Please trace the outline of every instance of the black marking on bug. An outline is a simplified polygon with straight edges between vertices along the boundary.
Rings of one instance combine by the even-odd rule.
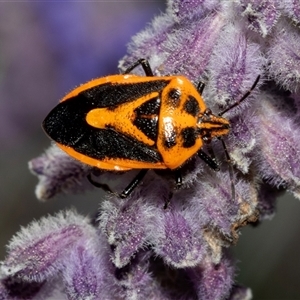
[[[170,106],[174,107],[178,107],[180,103],[181,95],[181,93],[179,89],[170,89],[170,91],[168,93],[168,98],[167,102]]]
[[[158,115],[160,110],[160,102],[161,104],[160,98],[156,97],[152,99],[151,99],[144,103],[140,106],[134,110],[137,114],[138,116],[145,115]]]
[[[99,85],[83,91],[78,94],[81,95],[85,98],[89,99],[90,103],[94,102],[95,107],[90,108],[109,108],[113,109],[123,103],[135,101],[137,99],[153,92],[160,92],[167,86],[170,81],[166,80],[155,80],[155,81],[131,83],[107,83]]]
[[[187,127],[183,129],[182,129],[180,134],[181,134],[183,141],[182,146],[185,148],[189,148],[195,145],[196,141],[196,137],[197,137],[196,133],[196,129],[192,127]]]
[[[184,110],[189,114],[195,117],[199,115],[200,111],[199,103],[198,102],[193,96],[189,95],[187,100],[184,104]]]
[[[133,122],[133,124],[147,136],[147,137],[156,142],[157,138],[158,130],[158,118],[160,107],[160,100],[159,98],[155,98],[150,100],[143,104],[139,107],[134,110],[136,116]]]
[[[127,102],[134,101],[138,98],[155,91],[160,92],[169,82],[165,80],[159,80],[144,83],[126,84],[113,84],[109,83],[94,87],[60,103],[52,110],[43,122],[43,127],[46,133],[55,141],[63,145],[71,147],[76,151],[87,156],[100,160],[107,158],[117,158],[155,163],[163,161],[161,155],[155,147],[150,147],[111,128],[101,129],[90,126],[86,121],[86,116],[89,111],[96,108],[111,107]],[[151,124],[152,128],[156,124]]]

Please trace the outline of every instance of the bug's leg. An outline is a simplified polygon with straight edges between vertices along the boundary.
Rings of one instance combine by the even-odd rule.
[[[154,76],[153,73],[153,72],[148,61],[149,60],[144,59],[140,59],[134,63],[125,70],[124,74],[128,74],[129,73],[134,69],[139,66],[141,66],[143,69],[147,77],[148,76]]]
[[[121,197],[119,198],[124,198],[128,197],[137,185],[139,184],[146,174],[148,170],[149,169],[142,169],[134,178],[130,183],[119,196]]]
[[[211,145],[212,144],[208,144],[206,145],[208,153],[208,154],[210,157],[215,163],[219,167],[219,164],[218,164],[215,154]],[[218,168],[216,171],[218,171],[220,168]]]
[[[142,169],[134,178],[124,190],[121,194],[114,192],[111,189],[107,184],[100,183],[93,180],[90,173],[87,177],[90,183],[94,185],[95,187],[100,188],[107,192],[118,196],[121,198],[125,198],[129,196],[134,189],[141,181],[147,172],[149,170],[145,169]]]
[[[222,144],[226,158],[229,168],[229,174],[231,183],[232,197],[232,201],[235,201],[235,189],[234,178],[234,174],[231,159],[229,154],[225,143],[223,139],[221,138],[219,138]]]
[[[213,158],[211,157],[202,150],[200,149],[198,152],[198,156],[210,167],[214,170],[219,172],[220,168],[214,157]]]
[[[163,209],[165,209],[169,208],[169,207],[171,200],[172,196],[173,198],[173,194],[174,193],[170,192],[168,199],[165,200],[165,203]]]
[[[200,81],[198,84],[197,89],[200,95],[202,95],[203,91],[205,87],[205,83],[204,83]]]
[[[176,186],[176,187],[178,190],[181,186],[182,184],[182,177],[181,170],[180,168],[175,170],[174,171]],[[165,203],[163,208],[166,209],[169,207],[173,194],[174,193],[170,192],[168,199],[165,200]]]
[[[258,75],[255,81],[252,86],[238,101],[234,103],[218,114],[218,116],[221,116],[228,111],[237,106],[248,97],[255,88],[258,82],[259,82],[260,76],[261,75]]]
[[[176,187],[179,188],[182,184],[182,177],[181,170],[179,169],[177,169],[174,171],[175,175]]]
[[[110,188],[107,184],[103,184],[95,181],[92,179],[91,174],[89,174],[88,173],[87,178],[91,184],[98,188],[100,188],[107,192],[114,194],[115,194]]]

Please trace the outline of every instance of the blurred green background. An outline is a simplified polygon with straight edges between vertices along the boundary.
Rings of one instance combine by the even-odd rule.
[[[72,206],[83,214],[93,213],[97,208],[101,195],[99,191],[82,195],[62,196],[44,203],[35,199],[34,190],[38,179],[29,173],[26,162],[40,154],[51,144],[43,132],[40,125],[44,117],[63,95],[79,84],[95,77],[116,73],[118,60],[126,53],[126,46],[132,35],[140,31],[158,14],[166,9],[164,1],[116,1],[106,2],[98,1],[34,2],[0,2],[0,145],[0,261],[5,257],[5,244],[21,226],[26,226],[30,221]],[[233,249],[234,255],[238,261],[238,282],[252,288],[254,299],[300,299],[300,202],[287,194],[278,200],[276,216],[270,221],[266,221],[256,228],[248,227],[244,228],[239,242]]]

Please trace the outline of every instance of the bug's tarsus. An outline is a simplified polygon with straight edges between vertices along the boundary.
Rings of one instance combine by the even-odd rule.
[[[140,59],[134,63],[125,70],[124,74],[128,74],[129,73],[137,67],[140,66],[142,67],[147,77],[148,76],[154,76],[153,72],[149,63],[148,60],[144,59]]]
[[[166,200],[165,201],[163,209],[165,210],[169,208],[171,201],[171,199],[173,195],[173,193],[170,193],[169,196],[170,197]]]
[[[197,86],[197,89],[200,95],[202,95],[203,91],[205,87],[205,83],[204,83],[200,81]]]
[[[230,156],[225,143],[223,139],[220,136],[219,139],[221,141],[224,151],[226,159],[228,164],[229,170],[230,179],[231,183],[232,197],[232,201],[234,201],[236,196],[235,194],[235,190],[234,175],[232,163]],[[259,74],[251,87],[240,99],[217,115],[221,116],[228,111],[237,106],[249,96],[255,88],[260,79],[260,75]]]
[[[237,106],[249,96],[255,88],[258,82],[259,82],[260,76],[261,75],[258,75],[251,88],[236,102],[235,103],[228,107],[218,114],[218,116],[221,116],[228,111]]]
[[[129,184],[119,196],[121,197],[119,198],[125,198],[129,196],[134,189],[142,180],[146,174],[148,170],[149,169],[143,169],[139,171],[139,172]]]
[[[98,188],[100,188],[107,192],[112,193],[110,194],[115,194],[107,184],[100,183],[92,179],[92,175],[90,173],[89,175],[88,173],[87,178],[91,184]]]
[[[200,149],[197,154],[198,154],[198,155],[207,165],[213,169],[213,170],[218,171],[220,170],[219,164],[217,163],[215,158],[210,156],[207,154],[201,149]]]
[[[180,169],[176,169],[174,172],[175,174],[176,188],[180,188],[182,184],[182,176],[181,171]]]
[[[220,170],[220,167],[217,161],[212,145],[210,143],[206,145],[209,157],[216,163],[214,164],[218,167],[217,168],[213,170],[218,171]]]
[[[224,151],[226,159],[228,164],[230,180],[231,184],[232,196],[232,200],[234,203],[235,199],[235,190],[234,175],[232,163],[230,156],[225,143],[223,139],[221,138],[218,139],[221,141]]]

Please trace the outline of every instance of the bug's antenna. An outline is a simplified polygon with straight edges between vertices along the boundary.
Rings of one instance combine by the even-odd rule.
[[[260,76],[261,75],[258,75],[255,81],[252,86],[241,98],[242,99],[240,99],[232,105],[228,107],[224,110],[217,115],[220,116],[221,116],[228,111],[237,106],[248,97],[255,88],[258,82],[259,82]]]
[[[234,203],[235,199],[235,189],[234,178],[234,174],[231,159],[229,154],[225,143],[223,139],[221,138],[219,138],[222,144],[226,158],[228,165],[229,169],[229,173],[231,185],[232,195],[232,200]]]

